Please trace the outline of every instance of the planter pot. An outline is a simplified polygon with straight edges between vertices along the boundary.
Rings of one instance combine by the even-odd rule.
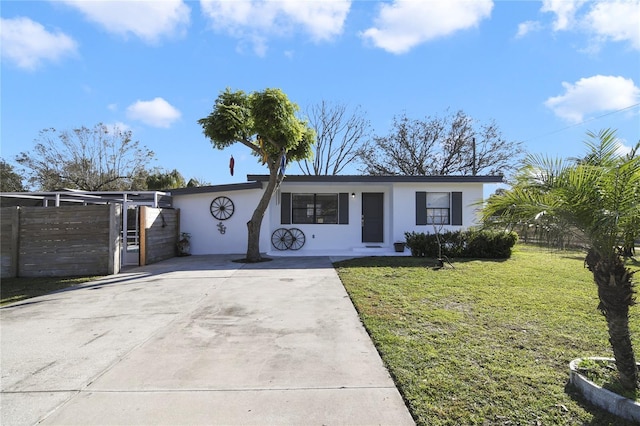
[[[404,252],[405,248],[405,243],[399,242],[395,243],[394,242],[394,246],[395,252]]]
[[[177,243],[178,255],[179,256],[189,256],[190,254],[190,242],[187,240],[182,239]]]
[[[570,382],[574,385],[589,402],[613,414],[630,421],[640,422],[640,404],[633,400],[626,398],[599,386],[589,380],[578,371],[578,366],[583,359],[576,359],[570,362]],[[610,358],[594,357],[590,357],[586,359],[598,361],[614,361]]]

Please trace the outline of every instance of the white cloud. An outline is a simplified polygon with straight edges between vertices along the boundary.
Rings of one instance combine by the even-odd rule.
[[[157,43],[163,35],[169,37],[183,34],[190,21],[190,8],[181,0],[166,0],[158,1],[150,0],[128,1],[98,1],[76,0],[65,0],[64,3],[82,12],[87,19],[100,25],[109,32],[124,36],[132,34],[149,43]]]
[[[290,17],[295,22],[303,26],[312,37],[313,41],[321,41],[330,40],[342,33],[345,20],[350,9],[351,1],[312,1],[308,2],[296,0],[280,2],[283,12]]]
[[[605,40],[620,41],[629,41],[634,49],[640,50],[640,0],[635,0],[631,1],[625,0],[601,2],[594,5],[586,18],[586,22],[591,31],[597,36]]]
[[[523,22],[518,25],[518,30],[516,36],[518,38],[523,37],[529,33],[532,32],[538,31],[542,29],[542,26],[540,22],[536,21],[527,21]]]
[[[493,0],[463,1],[459,0],[437,1],[416,1],[396,0],[390,4],[381,4],[379,14],[375,20],[375,26],[364,31],[361,36],[373,43],[373,45],[393,53],[400,54],[408,51],[419,44],[463,30],[479,26],[480,21],[490,16],[493,6]]]
[[[107,129],[108,131],[113,133],[120,132],[126,132],[131,130],[130,126],[122,122],[116,122],[114,123],[105,123],[104,125]]]
[[[21,68],[31,70],[38,68],[43,62],[48,61],[56,62],[65,56],[76,54],[77,44],[73,38],[59,31],[50,32],[41,24],[25,17],[18,17],[10,19],[0,18],[0,40],[2,57],[14,63]]]
[[[248,42],[252,44],[257,54],[262,55],[266,52],[268,37],[283,36],[298,31],[306,32],[316,42],[331,40],[342,33],[344,24],[351,5],[351,0],[311,1],[287,0],[280,1],[260,0],[234,1],[222,0],[201,0],[201,7],[204,14],[208,19],[213,29],[227,33],[243,42]]]
[[[137,120],[154,127],[159,127],[168,128],[177,120],[181,117],[180,111],[175,108],[162,98],[158,97],[150,101],[144,101],[138,100],[127,108],[127,117],[133,120]]]
[[[634,49],[640,50],[640,25],[639,21],[640,11],[640,0],[600,0],[596,1],[576,0],[543,0],[542,12],[548,12],[556,14],[553,24],[553,31],[562,31],[579,30],[594,38],[595,44],[584,51],[597,51],[602,43],[608,41],[629,42]]]
[[[541,9],[542,12],[550,12],[555,14],[556,18],[553,25],[553,29],[556,31],[567,30],[573,27],[576,13],[585,2],[585,0],[543,0],[543,5]]]
[[[618,139],[617,144],[616,154],[621,157],[623,157],[627,155],[632,151],[632,147],[624,144],[625,141],[621,139]]]
[[[640,102],[640,88],[635,85],[633,80],[618,76],[608,76],[596,75],[596,76],[580,79],[574,84],[562,82],[565,92],[561,95],[547,99],[544,104],[553,111],[556,115],[570,122],[575,123],[583,121],[585,115],[620,110]]]

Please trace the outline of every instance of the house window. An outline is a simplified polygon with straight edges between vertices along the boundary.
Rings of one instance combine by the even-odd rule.
[[[416,191],[415,208],[416,225],[438,224],[442,225],[463,226],[463,192],[432,192]]]
[[[338,215],[339,195],[337,194],[292,194],[292,224],[338,224]]]
[[[427,217],[426,215],[427,224],[446,225],[450,224],[450,194],[447,192],[427,192],[426,197],[426,201]]]

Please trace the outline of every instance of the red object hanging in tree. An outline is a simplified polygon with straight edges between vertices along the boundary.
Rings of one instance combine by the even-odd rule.
[[[234,168],[235,162],[233,156],[231,156],[229,164],[229,167],[231,176],[235,175],[234,174]]]

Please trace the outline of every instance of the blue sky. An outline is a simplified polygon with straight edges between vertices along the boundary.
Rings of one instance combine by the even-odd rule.
[[[482,124],[494,119],[507,140],[522,141],[528,152],[567,157],[581,155],[586,131],[617,128],[622,152],[640,139],[640,0],[581,1],[577,0],[511,1],[472,0],[354,1],[345,0],[303,1],[49,1],[1,1],[1,157],[11,162],[19,152],[31,150],[40,130],[52,127],[60,130],[103,123],[131,130],[135,139],[156,153],[155,167],[179,170],[187,180],[192,177],[216,184],[246,181],[246,174],[267,173],[242,145],[220,151],[212,148],[196,121],[208,115],[219,92],[227,87],[249,92],[270,87],[280,88],[303,110],[323,100],[364,110],[376,135],[386,135],[394,115],[404,114],[416,119],[462,110]],[[235,157],[236,176],[228,175],[229,156]],[[343,173],[357,173],[356,163]]]

